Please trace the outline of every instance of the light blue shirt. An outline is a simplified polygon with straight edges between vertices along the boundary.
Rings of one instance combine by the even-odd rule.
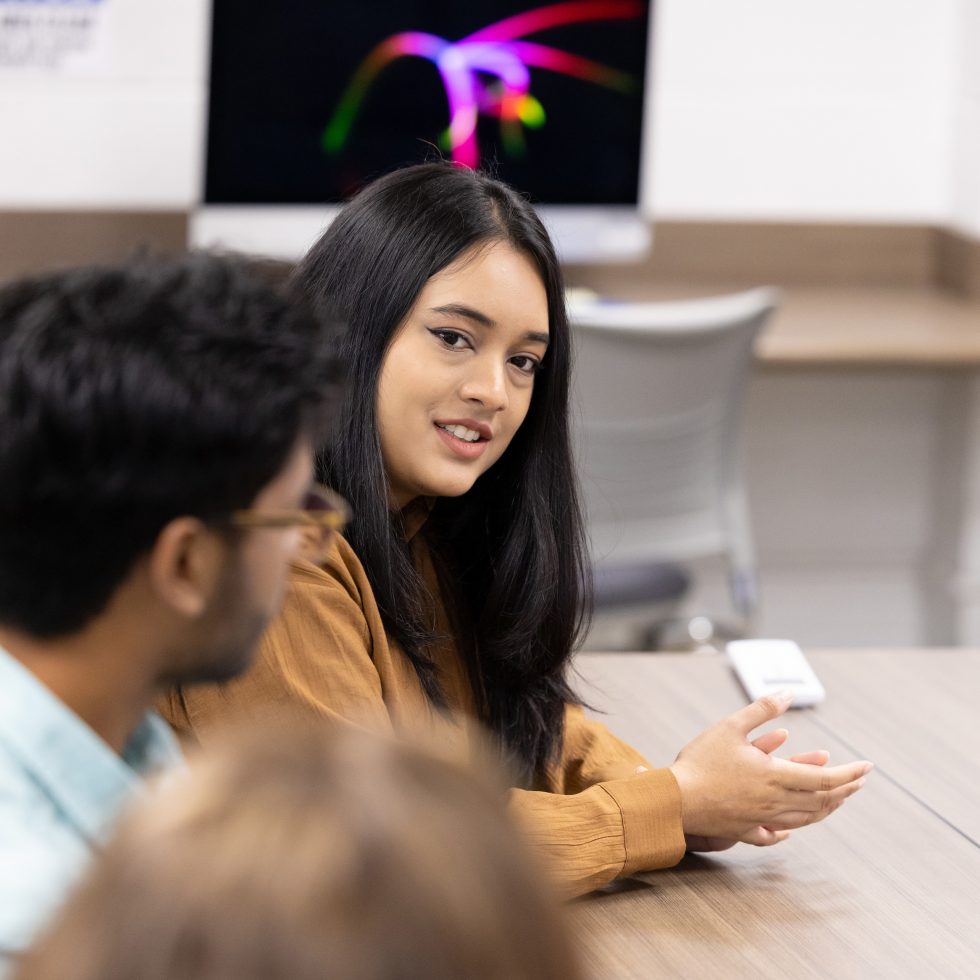
[[[0,646],[0,980],[13,968],[13,957],[24,949],[56,910],[91,859],[94,851],[105,843],[120,808],[149,774],[182,761],[178,744],[163,719],[149,711],[119,755],[32,674]]]

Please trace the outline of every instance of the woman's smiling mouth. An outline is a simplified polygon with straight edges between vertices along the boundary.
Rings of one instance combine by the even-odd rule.
[[[435,422],[434,427],[445,444],[458,456],[465,459],[475,459],[482,455],[493,436],[489,426],[469,420]]]
[[[436,423],[436,425],[460,439],[469,443],[474,443],[480,440],[480,433],[461,424],[453,425]]]

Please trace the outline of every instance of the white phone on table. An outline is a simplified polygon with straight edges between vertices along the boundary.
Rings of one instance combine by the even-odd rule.
[[[752,700],[783,690],[791,691],[794,696],[791,707],[809,707],[826,700],[826,691],[798,645],[792,640],[750,639],[729,642],[726,647],[728,657],[743,688]]]

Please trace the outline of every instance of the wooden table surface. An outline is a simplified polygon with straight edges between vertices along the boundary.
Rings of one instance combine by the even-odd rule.
[[[980,727],[974,702],[980,691],[979,650],[807,651],[829,694],[825,704],[769,726],[790,728],[790,740],[780,754],[826,747],[833,763],[866,757],[877,763],[865,789],[824,822],[795,832],[789,841],[771,848],[738,847],[713,855],[688,855],[676,869],[640,875],[572,905],[588,968],[595,978],[708,977],[980,977]],[[747,702],[723,655],[690,654],[580,654],[577,659],[581,691],[613,731],[645,753],[657,765],[670,764],[679,748],[709,724]]]

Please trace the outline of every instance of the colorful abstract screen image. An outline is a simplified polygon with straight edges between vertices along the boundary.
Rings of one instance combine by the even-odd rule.
[[[331,0],[280,0],[269,6],[214,0],[205,200],[213,204],[314,204],[343,201],[372,178],[405,164],[440,158],[490,170],[543,204],[630,205],[637,202],[650,3],[639,0],[570,0],[558,3],[512,2],[335,2]]]

